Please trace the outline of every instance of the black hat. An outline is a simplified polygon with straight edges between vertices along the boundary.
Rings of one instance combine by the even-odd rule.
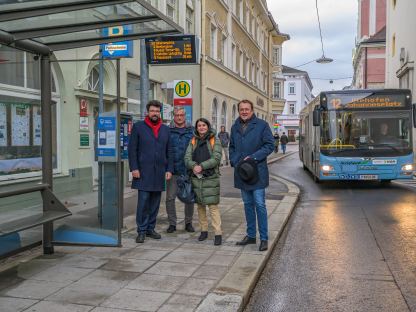
[[[244,183],[252,185],[257,183],[259,179],[258,170],[257,164],[255,160],[251,158],[246,159],[248,160],[243,160],[238,164],[236,169],[239,176]]]

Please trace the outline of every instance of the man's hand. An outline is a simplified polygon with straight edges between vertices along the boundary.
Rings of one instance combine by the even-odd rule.
[[[196,175],[197,174],[201,173],[203,169],[202,168],[200,165],[196,165],[195,167],[194,165],[193,171]]]
[[[138,170],[133,170],[132,173],[133,178],[139,179],[140,177],[140,171]]]
[[[170,180],[172,177],[172,173],[170,172],[166,172],[165,178],[167,179],[165,180]]]

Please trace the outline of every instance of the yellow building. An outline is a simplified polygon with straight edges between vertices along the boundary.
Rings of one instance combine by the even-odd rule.
[[[273,113],[281,113],[284,107],[283,92],[283,79],[281,64],[281,54],[283,42],[290,39],[289,35],[281,33],[267,8],[266,0],[234,0],[230,1],[218,0],[204,0],[202,4],[202,27],[201,36],[202,48],[201,71],[201,115],[209,118],[217,129],[224,124],[228,130],[238,115],[237,104],[241,99],[250,99],[255,105],[255,112],[258,117],[273,123]]]

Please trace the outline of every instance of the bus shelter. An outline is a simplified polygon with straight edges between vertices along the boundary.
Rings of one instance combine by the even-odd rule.
[[[43,226],[43,249],[46,254],[53,253],[54,237],[54,222],[72,214],[53,192],[52,137],[52,95],[51,56],[56,51],[92,46],[108,43],[139,39],[150,37],[183,33],[183,29],[174,22],[144,0],[7,0],[0,2],[0,44],[31,53],[40,59],[41,148],[42,170],[41,183],[37,183],[27,187],[17,187],[7,191],[0,191],[0,199],[31,193],[40,192],[42,200],[42,212],[5,222],[0,220],[0,239],[30,228]],[[110,34],[106,29],[119,26],[128,26],[128,33]],[[120,79],[117,80],[117,123],[120,124]],[[120,153],[118,153],[116,164],[116,185],[120,185],[119,180],[121,176],[121,164]],[[118,240],[120,243],[122,212],[118,211],[114,216],[118,218],[117,229]],[[119,189],[118,194],[118,203],[123,201],[123,192]],[[117,58],[117,75],[120,76],[120,60]],[[120,130],[117,126],[116,138],[120,138]]]

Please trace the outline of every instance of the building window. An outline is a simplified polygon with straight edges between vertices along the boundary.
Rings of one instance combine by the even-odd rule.
[[[280,61],[280,51],[278,47],[273,47],[273,60],[272,58],[273,65],[279,65]]]
[[[392,56],[394,57],[396,53],[396,36],[397,35],[393,34],[392,43]]]
[[[296,91],[295,88],[295,83],[289,83],[289,94],[294,95]]]
[[[243,0],[238,0],[239,2],[239,19],[241,23],[243,23],[244,15],[244,9]]]
[[[239,64],[240,62],[239,67],[239,72],[240,76],[244,77],[244,55],[242,51],[240,51]]]
[[[393,9],[397,8],[396,7],[397,1],[396,0],[392,0],[393,5]]]
[[[251,81],[254,83],[252,84],[256,84],[256,71],[254,61],[251,66]]]
[[[231,65],[230,63],[231,68],[235,73],[237,69],[236,56],[236,47],[234,43],[232,43],[231,48]]]
[[[250,24],[250,12],[248,7],[246,5],[246,16],[245,25],[247,30],[249,30]]]
[[[212,58],[215,59],[217,58],[217,28],[213,25],[211,25],[211,34],[210,41],[211,39],[210,46],[210,53]]]
[[[213,128],[216,129],[217,129],[218,120],[218,116],[217,112],[218,108],[218,104],[216,99],[214,99],[212,105],[212,115],[211,119]]]
[[[295,113],[295,103],[289,103],[289,113],[290,115],[294,115]]]
[[[186,8],[186,33],[191,34],[195,32],[194,29],[194,13],[193,8],[187,5]]]
[[[166,5],[166,15],[171,19],[175,21],[177,21],[177,1],[175,0],[167,0]]]
[[[136,75],[128,73],[127,76],[127,87],[128,109],[129,112],[140,113],[140,77]],[[156,84],[152,80],[149,83],[149,100],[155,99],[155,92],[154,92]],[[173,103],[173,89],[166,89],[168,90],[172,90],[172,95],[169,99],[169,93],[167,99],[168,103]]]
[[[248,57],[246,59],[245,74],[245,76],[248,82],[249,80],[250,82],[250,61]]]
[[[90,72],[88,80],[88,84],[87,88],[89,91],[93,91],[98,92],[99,84],[99,71],[98,66],[94,66]]]
[[[237,111],[236,106],[234,103],[232,110],[232,122],[234,122],[236,120],[237,116]]]
[[[221,57],[220,62],[221,62],[225,65],[227,65],[226,59],[227,57],[227,38],[223,33],[221,43]]]
[[[273,98],[278,99],[282,98],[281,97],[280,92],[281,92],[280,87],[281,87],[281,83],[277,81],[274,81],[273,84]]]
[[[225,100],[222,104],[221,117],[221,126],[225,126],[227,129],[227,106]]]

